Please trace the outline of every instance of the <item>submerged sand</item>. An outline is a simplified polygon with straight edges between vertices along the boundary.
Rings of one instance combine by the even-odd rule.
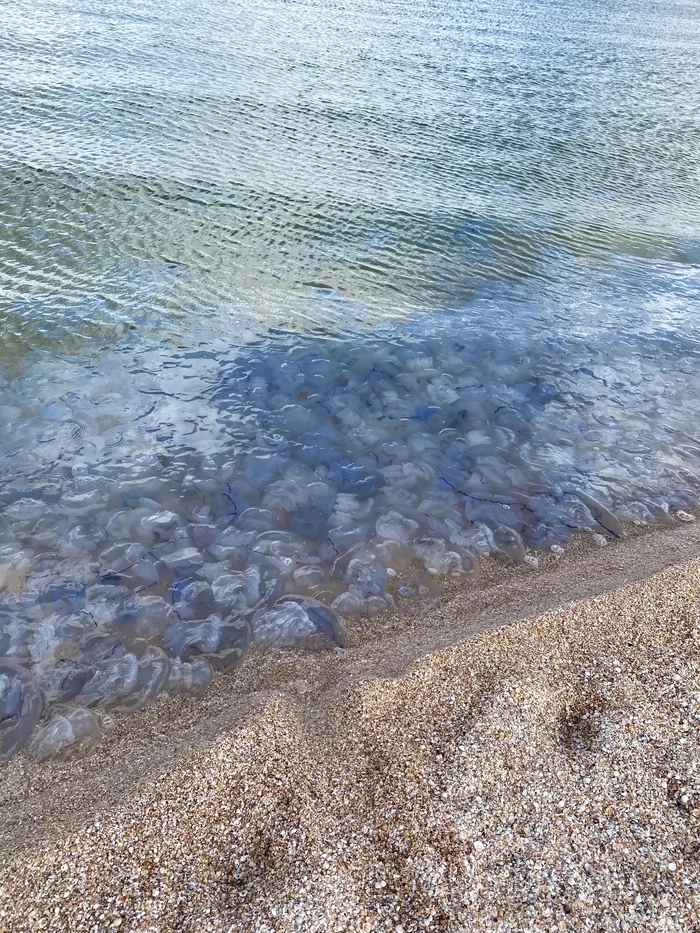
[[[141,714],[115,721],[103,749],[83,763],[36,766],[19,757],[0,771],[0,827],[6,858],[0,881],[0,931],[103,931],[425,931],[700,931],[700,568],[698,528],[648,535],[605,550],[575,554],[558,565],[486,578],[479,590],[457,590],[426,618],[377,620],[356,630],[347,651],[318,656],[289,654],[252,658],[234,680],[222,678],[202,702],[165,700]],[[550,606],[627,581],[638,581],[574,604]],[[684,562],[646,577],[677,559]]]

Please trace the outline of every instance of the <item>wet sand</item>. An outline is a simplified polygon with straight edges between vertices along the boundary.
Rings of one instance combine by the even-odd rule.
[[[700,529],[696,525],[650,532],[603,549],[578,544],[564,559],[547,558],[539,569],[486,567],[480,586],[456,588],[431,612],[411,618],[384,617],[354,626],[346,651],[315,655],[286,652],[252,656],[234,678],[220,677],[202,701],[164,699],[139,714],[113,719],[101,749],[83,762],[36,765],[19,756],[0,769],[0,829],[5,866],[0,883],[0,930],[102,931],[413,930],[700,930]]]

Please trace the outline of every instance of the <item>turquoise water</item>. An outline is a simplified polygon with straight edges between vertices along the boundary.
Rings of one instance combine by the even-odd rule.
[[[436,601],[443,578],[475,579],[483,555],[535,566],[543,548],[562,553],[574,532],[605,545],[634,524],[690,522],[700,489],[700,13],[697,3],[352,2],[25,2],[0,5],[0,657],[0,758],[26,745],[38,756],[94,743],[100,707],[139,709],[163,691],[200,694],[217,668],[233,670],[251,645],[344,644],[346,619],[392,608],[422,609]]]

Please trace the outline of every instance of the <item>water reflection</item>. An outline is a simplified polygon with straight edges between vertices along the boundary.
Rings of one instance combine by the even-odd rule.
[[[540,274],[542,251],[566,249],[588,262],[602,262],[611,252],[696,262],[700,237],[698,155],[700,151],[699,14],[692,4],[621,2],[601,5],[503,2],[495,4],[330,2],[131,3],[106,11],[103,4],[53,1],[38,9],[30,1],[4,5],[0,89],[4,149],[0,158],[0,311],[4,333],[33,346],[60,343],[127,321],[179,332],[192,326],[225,327],[232,299],[263,325],[295,320],[301,328],[318,322],[306,297],[308,282],[328,287],[350,302],[361,302],[369,323],[473,295],[484,282]],[[338,308],[332,323],[342,328],[344,309]]]

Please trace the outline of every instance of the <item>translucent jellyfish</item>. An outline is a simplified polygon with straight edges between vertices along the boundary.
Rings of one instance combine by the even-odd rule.
[[[295,570],[293,576],[295,588],[299,591],[304,592],[312,592],[317,589],[326,585],[327,581],[326,573],[322,567],[317,565],[303,565]]]
[[[189,529],[191,537],[196,547],[202,549],[206,548],[214,543],[221,533],[221,529],[218,524],[202,522],[198,522],[190,524]]]
[[[338,614],[342,616],[361,617],[371,617],[395,606],[394,598],[388,593],[378,594],[364,594],[351,585],[348,589],[338,595],[331,604],[331,608]]]
[[[261,589],[262,577],[260,567],[252,564],[244,571],[240,572],[224,573],[212,579],[211,588],[213,597],[218,606],[223,610],[243,612],[256,608],[261,598]]]
[[[48,759],[61,757],[65,758],[85,756],[95,749],[101,740],[101,729],[99,721],[91,710],[75,706],[56,713],[50,721],[35,731],[30,740],[27,749],[28,754],[40,761]]]
[[[388,576],[387,568],[374,560],[373,555],[367,554],[364,561],[361,556],[350,560],[344,578],[346,583],[362,596],[378,595],[382,593],[386,587]]]
[[[294,557],[305,552],[303,540],[299,536],[283,531],[261,532],[256,538],[251,548],[252,552],[270,557]]]
[[[240,530],[248,530],[257,532],[268,531],[274,527],[275,523],[275,518],[270,510],[258,508],[248,508],[238,518],[236,524],[236,528]]]
[[[654,520],[651,512],[643,502],[637,501],[633,501],[620,506],[615,512],[616,517],[621,521],[640,526],[646,525]]]
[[[258,610],[252,617],[253,638],[256,644],[277,647],[291,646],[318,632],[340,646],[345,645],[345,631],[343,623],[331,608],[314,599],[293,594],[281,598],[270,608]]]
[[[331,604],[331,607],[335,612],[344,616],[357,617],[362,617],[369,614],[367,600],[363,597],[361,593],[351,588],[349,588],[336,597]]]
[[[294,603],[280,605],[276,604],[270,608],[258,610],[252,617],[252,624],[255,644],[272,647],[287,647],[292,646],[303,638],[312,634],[316,631],[316,626],[302,607]]]
[[[193,654],[202,654],[214,652],[218,646],[220,629],[222,620],[220,615],[214,614],[205,620],[199,622],[179,621],[170,626],[165,632],[163,644],[169,656],[182,660]]]
[[[67,554],[78,555],[86,553],[94,553],[95,549],[106,540],[106,532],[97,526],[88,524],[80,524],[72,527],[60,540],[58,547],[61,554]]]
[[[203,564],[204,560],[200,552],[195,547],[187,547],[163,556],[162,559],[169,569],[178,577],[182,577],[194,574]]]
[[[202,619],[207,617],[215,611],[215,597],[211,586],[205,581],[185,578],[172,586],[169,590],[173,600],[172,611],[180,620]]]
[[[338,487],[340,491],[355,496],[361,500],[373,497],[385,485],[386,481],[380,472],[361,464],[351,462],[347,460],[340,460],[331,464],[326,473],[327,479]]]
[[[262,504],[264,508],[273,512],[289,512],[309,506],[310,502],[308,494],[292,479],[284,478],[268,486],[262,497]]]
[[[163,510],[151,514],[147,514],[140,518],[134,529],[134,533],[137,539],[148,546],[170,540],[171,536],[180,523],[180,518],[175,512]]]
[[[174,613],[170,605],[160,596],[139,591],[124,602],[119,621],[129,632],[131,637],[153,638],[163,633],[173,619]]]
[[[462,576],[465,571],[461,557],[457,552],[447,549],[444,539],[436,537],[424,536],[415,541],[413,545],[413,550],[422,562],[428,572],[435,575],[454,576]]]
[[[426,611],[436,605],[441,595],[441,586],[434,580],[416,576],[408,579],[404,578],[397,579],[392,587],[392,592],[397,608],[402,611],[412,613],[420,613]]]
[[[0,760],[8,758],[25,745],[43,711],[44,699],[40,690],[27,670],[4,659],[0,659]]]
[[[503,525],[493,524],[492,530],[497,553],[504,559],[515,564],[523,564],[526,554],[522,540],[518,532],[513,529]]]
[[[16,614],[0,611],[0,658],[5,658],[19,664],[29,663],[31,657],[29,648],[32,637],[31,627],[25,619]]]
[[[301,606],[318,631],[323,633],[340,647],[344,647],[346,640],[346,633],[343,621],[332,609],[323,603],[313,598],[294,594],[290,594],[279,599],[276,605],[286,605],[295,604]]]
[[[91,665],[92,674],[79,694],[78,699],[84,706],[92,707],[99,705],[112,705],[128,695],[138,687],[139,663],[135,655],[122,649]]]
[[[206,656],[211,665],[217,670],[232,672],[243,662],[252,641],[252,633],[250,623],[244,617],[232,614],[225,618],[220,628],[219,639],[216,651]]]
[[[329,520],[331,527],[335,527],[368,521],[374,513],[374,503],[366,499],[361,499],[354,495],[346,493],[339,493],[335,500],[332,514]]]
[[[148,705],[165,687],[168,681],[170,673],[170,662],[164,650],[149,644],[138,659],[135,683],[131,684],[128,693],[123,694],[119,702],[119,708],[125,711],[133,711]]]
[[[376,532],[379,537],[398,541],[404,543],[411,541],[419,532],[420,528],[419,522],[411,518],[409,518],[397,511],[391,510],[378,518],[376,522]]]
[[[39,673],[38,684],[46,699],[47,704],[62,703],[68,702],[78,696],[90,676],[90,669],[87,665],[67,657],[56,662],[55,666],[46,668]]]
[[[293,532],[303,538],[310,541],[318,540],[324,536],[327,528],[327,516],[317,508],[306,508],[289,512],[286,518],[288,525]]]
[[[241,615],[234,613],[224,618],[218,614],[214,614],[202,622],[177,622],[166,631],[163,642],[166,651],[171,657],[181,661],[197,655],[203,655],[212,666],[218,669],[230,670],[238,666],[244,659],[251,642],[251,631],[249,622]]]
[[[169,694],[193,697],[200,697],[205,693],[213,677],[213,669],[205,658],[198,657],[189,662],[182,662],[175,659],[171,661],[170,675],[165,689]]]
[[[242,568],[245,564],[248,552],[248,547],[255,538],[255,532],[243,530],[237,526],[227,529],[217,536],[208,548],[208,552],[217,560],[224,560],[235,566]]]
[[[476,554],[487,555],[496,549],[496,545],[493,532],[486,524],[477,522],[467,528],[453,528],[449,539],[451,543],[461,549],[465,549]]]
[[[14,521],[27,521],[33,519],[40,518],[46,512],[46,504],[40,500],[31,498],[21,498],[16,500],[6,507],[4,514],[8,518]]]
[[[90,514],[103,508],[105,503],[105,494],[101,489],[96,488],[82,492],[67,492],[62,495],[58,504],[61,510],[69,514],[80,515],[82,516]]]
[[[603,528],[615,537],[620,538],[625,537],[625,530],[621,523],[611,511],[602,503],[597,499],[579,490],[577,494],[585,506],[587,506],[596,522]]]
[[[106,571],[110,571],[116,574],[121,574],[125,571],[129,570],[146,556],[146,551],[143,546],[129,542],[121,542],[112,544],[100,552],[99,558],[102,566]]]
[[[104,524],[107,537],[111,540],[130,540],[132,535],[132,530],[135,523],[134,515],[132,510],[123,510],[123,509],[101,514],[97,520]]]

